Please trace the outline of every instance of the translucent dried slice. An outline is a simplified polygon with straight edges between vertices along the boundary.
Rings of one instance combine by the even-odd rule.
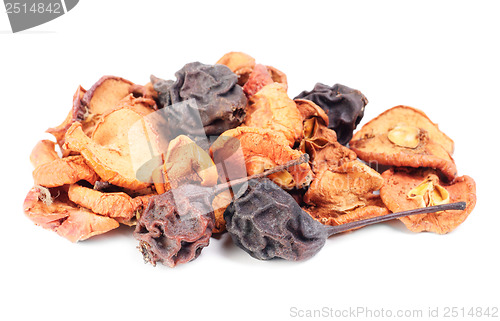
[[[281,132],[260,128],[242,126],[225,132],[212,144],[210,151],[215,163],[223,163],[225,168],[230,171],[233,169],[234,176],[229,176],[233,179],[246,176],[247,171],[249,175],[260,173],[271,166],[283,164],[291,160],[296,159],[302,155],[300,151],[290,148],[287,139]],[[284,183],[281,187],[289,189],[295,187],[299,188],[310,185],[313,175],[309,164],[299,164],[301,165],[291,167],[284,173],[277,173],[278,178],[281,175],[290,176],[292,180],[287,182],[276,182],[277,184]],[[241,171],[242,164],[245,164],[246,171]],[[241,154],[237,153],[241,150]]]
[[[103,146],[95,142],[86,135],[83,131],[80,123],[75,122],[68,130],[65,137],[65,147],[69,149],[80,153],[85,158],[86,162],[101,178],[101,180],[106,181],[112,184],[133,190],[140,190],[149,186],[148,182],[138,180],[129,157],[125,157],[113,148],[107,146]]]
[[[374,162],[384,165],[416,167],[428,167],[438,169],[451,180],[456,176],[457,170],[451,155],[453,151],[453,141],[439,130],[438,126],[430,121],[428,117],[421,111],[407,106],[397,106],[386,111],[363,126],[361,130],[356,133],[350,143],[350,148],[354,150],[359,158],[367,162]]]
[[[85,180],[92,184],[93,184],[98,180],[98,176],[94,170],[87,165],[84,158],[80,155],[70,156],[63,158],[59,158],[43,164],[35,168],[33,174],[34,184],[46,187],[55,187],[69,184],[73,184],[81,180]]]
[[[163,174],[167,178],[169,186],[165,188],[167,190],[171,188],[177,188],[180,184],[189,182],[192,183],[198,182],[201,186],[212,186],[217,184],[218,176],[217,169],[209,154],[202,149],[188,137],[184,135],[180,135],[170,142],[167,152],[164,157]]]
[[[277,83],[272,83],[264,87],[251,97],[244,123],[248,127],[256,127],[275,130],[283,133],[291,146],[302,138],[302,129],[303,131],[302,117],[294,101],[290,99],[286,93],[286,88]]]
[[[467,203],[465,210],[461,211],[447,211],[428,214],[423,214],[406,217],[400,219],[411,231],[416,232],[428,231],[440,234],[445,234],[452,231],[465,220],[475,207],[476,201],[476,188],[474,180],[468,176],[457,177],[452,183],[445,182],[439,178],[439,173],[435,170],[424,168],[417,169],[399,168],[386,170],[382,175],[385,180],[385,183],[380,192],[381,197],[386,206],[393,212],[401,211],[428,206],[445,201],[451,203],[463,201]],[[424,195],[424,193],[430,190],[430,186],[432,188],[431,192],[436,192],[438,195]],[[440,189],[445,189],[445,193]]]
[[[127,222],[141,214],[148,201],[149,196],[140,196],[133,198],[123,192],[116,192],[106,193],[91,189],[77,184],[72,184],[68,190],[68,196],[71,201],[79,205],[89,209],[94,213],[109,217],[114,218],[121,222]]]
[[[55,143],[49,140],[40,140],[35,146],[32,151],[30,155],[30,161],[35,168],[46,163],[48,163],[59,158],[59,157],[55,150]]]
[[[79,208],[68,200],[65,190],[60,188],[56,189],[50,189],[34,186],[28,193],[24,202],[23,207],[25,213],[35,224],[51,230],[73,242],[84,240],[99,234],[105,233],[119,226],[119,224],[116,220],[106,217],[97,215],[84,208]]]

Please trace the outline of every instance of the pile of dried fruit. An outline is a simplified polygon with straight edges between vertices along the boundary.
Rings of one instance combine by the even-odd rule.
[[[236,244],[258,259],[283,258],[289,260],[305,260],[319,251],[329,235],[398,217],[412,231],[449,232],[463,222],[475,206],[475,182],[468,176],[459,177],[452,157],[453,143],[423,112],[410,107],[398,106],[384,112],[352,136],[363,116],[368,100],[360,91],[338,84],[331,87],[320,84],[292,99],[287,95],[287,79],[284,73],[273,67],[257,64],[253,58],[243,53],[232,52],[225,55],[214,65],[189,63],[176,73],[176,80],[164,80],[151,75],[151,82],[143,86],[118,77],[104,76],[87,91],[80,86],[74,95],[72,108],[62,124],[46,131],[55,136],[55,142],[43,140],[36,145],[31,154],[34,183],[24,202],[24,213],[36,224],[51,230],[74,242],[107,232],[123,224],[135,226],[134,233],[145,261],[173,266],[193,260],[209,242],[213,233],[229,232]],[[393,166],[381,174],[368,165],[374,163]]]

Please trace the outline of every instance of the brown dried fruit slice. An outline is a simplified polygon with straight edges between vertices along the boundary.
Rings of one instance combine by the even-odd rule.
[[[46,163],[48,163],[54,160],[59,159],[59,157],[55,150],[55,143],[49,140],[40,140],[35,146],[32,151],[30,155],[30,161],[35,168]]]
[[[277,83],[272,83],[264,87],[250,99],[250,103],[247,107],[247,112],[244,124],[250,127],[256,127],[275,130],[283,133],[289,142],[289,146],[292,147],[294,143],[302,138],[303,130],[302,117],[294,101],[290,99],[286,93],[286,88]]]
[[[203,186],[212,186],[217,184],[218,176],[217,168],[208,153],[201,148],[188,137],[184,135],[180,135],[172,140],[164,157],[164,162],[162,170],[162,174],[165,181],[165,185],[164,190],[168,190],[171,188],[176,188],[185,183],[198,183]]]
[[[428,231],[440,234],[445,234],[453,230],[464,221],[475,207],[476,199],[476,189],[474,180],[468,176],[457,177],[452,183],[447,183],[439,179],[437,171],[430,169],[413,169],[402,168],[386,170],[382,175],[385,180],[385,184],[381,189],[380,194],[383,201],[390,211],[395,212],[429,206],[434,204],[446,202],[451,203],[463,201],[467,203],[465,210],[461,211],[449,211],[427,214],[422,214],[409,217],[405,217],[400,219],[411,231],[416,232]]]
[[[261,128],[241,126],[237,128],[226,131],[211,145],[210,152],[216,164],[223,163],[226,169],[235,173],[229,175],[230,179],[242,177],[259,173],[270,167],[283,164],[294,159],[296,159],[302,155],[300,151],[290,148],[286,137],[280,132]],[[301,164],[289,168],[285,171],[279,173],[273,174],[275,178],[280,178],[276,183],[285,189],[298,188],[308,186],[312,179],[313,175],[309,164]],[[242,164],[245,164],[246,170],[241,171]]]
[[[427,167],[439,169],[451,180],[456,176],[457,170],[451,155],[453,151],[453,141],[439,130],[438,126],[430,121],[428,117],[421,111],[407,106],[397,106],[386,111],[363,126],[361,130],[356,133],[350,143],[350,148],[355,151],[359,158],[367,162],[376,162],[383,165],[418,167]]]
[[[112,184],[133,190],[140,190],[149,186],[149,183],[137,179],[136,175],[131,162],[130,157],[125,157],[112,148],[98,144],[88,137],[83,131],[80,123],[75,122],[68,130],[65,137],[65,147],[69,149],[80,153],[85,158],[86,162],[101,178],[101,180],[106,181]]]
[[[304,121],[313,118],[318,118],[322,125],[328,126],[329,122],[329,118],[323,109],[313,102],[308,100],[302,99],[293,99]],[[335,134],[336,135],[335,131],[333,131]]]
[[[373,194],[374,191],[379,190],[383,183],[382,177],[375,171],[369,167],[358,161],[350,161],[338,167],[334,170],[325,170],[319,173],[311,184],[303,199],[305,203],[311,206],[305,208],[314,218],[320,221],[324,224],[333,225],[337,225],[358,220],[387,214],[388,212],[378,196]]]
[[[106,217],[97,215],[86,209],[77,207],[69,201],[63,189],[53,189],[50,191],[46,188],[34,186],[28,193],[23,205],[23,209],[25,213],[35,224],[51,230],[73,242],[84,240],[99,234],[105,233],[119,226],[119,224],[116,220]],[[51,197],[51,193],[56,195]]]
[[[215,63],[217,64],[221,64],[225,65],[233,72],[239,77],[238,83],[241,87],[247,82],[248,78],[252,71],[255,65],[255,59],[248,55],[244,53],[240,52],[228,52]]]
[[[123,192],[117,192],[105,193],[76,184],[72,184],[68,190],[68,196],[71,201],[79,205],[89,209],[94,213],[113,218],[120,222],[129,222],[136,216],[141,214],[148,201],[150,195],[140,196],[133,198]]]
[[[34,184],[46,187],[55,187],[69,184],[73,184],[81,180],[85,180],[92,184],[93,184],[99,179],[96,173],[92,168],[88,166],[81,154],[76,156],[70,156],[63,158],[59,158],[43,164],[35,168],[33,174]]]

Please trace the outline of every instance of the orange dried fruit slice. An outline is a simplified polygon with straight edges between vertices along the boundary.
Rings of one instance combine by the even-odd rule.
[[[422,111],[406,106],[397,106],[384,112],[363,126],[353,137],[350,143],[350,148],[355,151],[359,158],[367,162],[385,165],[416,167],[428,167],[438,169],[452,181],[456,175],[457,171],[454,161],[451,156],[454,146],[453,141],[440,130]]]
[[[23,204],[23,209],[25,213],[35,224],[54,231],[72,242],[82,241],[96,235],[105,233],[119,226],[119,223],[113,219],[95,214],[84,208],[80,208],[76,206],[68,200],[64,190],[60,188],[51,190],[41,187],[34,186],[28,193]]]
[[[249,76],[253,70],[255,63],[255,59],[248,55],[244,53],[240,52],[228,52],[215,63],[225,65],[233,72],[239,77],[238,84],[242,86],[247,82]]]
[[[35,146],[32,151],[30,155],[30,161],[35,168],[46,163],[48,163],[54,160],[59,159],[59,157],[55,150],[55,143],[49,140],[40,140]]]
[[[69,184],[73,184],[81,180],[85,180],[92,184],[94,184],[98,179],[96,172],[89,166],[87,164],[84,158],[80,155],[70,156],[63,158],[58,158],[36,167],[33,173],[34,184],[46,187],[55,187]]]
[[[380,191],[381,198],[389,210],[396,212],[445,203],[451,203],[465,201],[467,204],[465,210],[461,211],[446,211],[434,213],[417,215],[406,217],[400,219],[406,226],[410,230],[414,232],[430,231],[440,234],[445,234],[452,231],[465,220],[475,207],[476,201],[476,186],[474,180],[468,176],[464,176],[458,177],[451,183],[443,181],[439,178],[439,174],[436,170],[425,168],[414,169],[406,168],[396,168],[385,171],[382,175],[385,180],[385,184]]]
[[[287,144],[291,147],[302,138],[303,130],[302,117],[294,101],[290,99],[286,93],[285,87],[277,83],[273,83],[265,86],[250,98],[250,102],[247,107],[246,116],[244,123],[246,126],[264,128],[282,132],[290,143]]]
[[[271,167],[283,164],[287,162],[300,157],[302,153],[289,147],[289,142],[282,133],[274,130],[252,127],[241,126],[224,132],[211,146],[210,151],[215,163],[224,165],[226,176],[232,179],[260,173]],[[309,164],[304,163],[297,166],[292,166],[285,171],[274,174],[269,178],[277,178],[275,182],[282,187],[288,189],[295,188],[301,188],[309,185],[313,177],[313,174]]]

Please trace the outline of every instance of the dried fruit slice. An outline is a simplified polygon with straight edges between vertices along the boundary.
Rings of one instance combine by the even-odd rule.
[[[358,161],[350,161],[332,170],[325,170],[317,174],[303,198],[304,202],[310,206],[303,208],[316,219],[324,224],[333,225],[337,225],[358,220],[387,214],[388,212],[378,196],[373,194],[374,191],[379,190],[383,183],[382,177],[375,171],[366,165]]]
[[[288,161],[296,159],[302,155],[300,151],[290,148],[286,138],[281,132],[260,128],[242,126],[225,132],[211,145],[210,152],[216,164],[220,163],[224,165],[228,178],[233,179],[246,176],[260,173],[269,168],[286,163]],[[269,178],[277,178],[276,183],[284,188],[290,189],[295,187],[299,188],[310,185],[313,175],[309,164],[301,164],[289,168],[285,171],[274,174]],[[242,164],[245,164],[246,170],[241,170]]]
[[[359,158],[367,162],[376,162],[383,165],[418,167],[427,167],[439,169],[451,180],[456,176],[457,170],[451,155],[453,151],[453,141],[439,130],[438,126],[430,121],[428,117],[421,111],[407,106],[397,106],[386,111],[363,126],[361,130],[356,133],[350,143],[350,147],[355,151]]]
[[[75,122],[68,130],[65,137],[65,147],[69,149],[80,153],[85,158],[86,162],[101,178],[101,180],[106,181],[112,184],[133,190],[140,190],[149,186],[148,182],[138,180],[129,157],[125,157],[112,148],[98,144],[88,137],[83,131],[80,123]]]
[[[288,140],[290,148],[302,138],[303,125],[302,122],[302,117],[294,101],[290,99],[286,93],[286,88],[277,83],[272,83],[264,87],[251,97],[244,123],[246,126],[270,129],[282,132]]]
[[[215,225],[212,233],[220,233],[225,231],[225,221],[223,215],[226,209],[230,204],[233,200],[233,195],[230,190],[225,190],[215,196],[214,200],[212,202],[212,207],[214,211],[215,217]]]
[[[238,76],[238,83],[241,87],[247,82],[248,78],[252,71],[255,65],[255,59],[248,55],[244,53],[240,52],[229,52],[219,59],[215,64],[221,64],[225,65],[233,72]]]
[[[49,140],[40,140],[35,146],[32,151],[30,155],[30,160],[32,164],[35,168],[46,163],[48,163],[59,158],[59,157],[55,150],[55,143]]]
[[[140,215],[147,204],[148,200],[151,195],[141,196],[133,198],[123,192],[117,192],[105,193],[76,184],[72,184],[68,190],[68,196],[71,201],[79,205],[89,209],[94,213],[113,218],[120,222],[128,222],[138,215]]]
[[[399,218],[411,231],[416,232],[428,231],[440,234],[445,234],[452,231],[466,219],[475,206],[476,200],[476,189],[474,180],[468,176],[457,177],[452,183],[447,183],[439,179],[438,174],[436,170],[422,168],[418,169],[399,168],[385,171],[381,176],[385,179],[385,183],[380,192],[381,197],[388,209],[394,212],[446,203],[452,203],[462,201],[468,203],[464,211],[449,211],[427,214],[422,214],[409,217]]]
[[[92,184],[93,184],[99,179],[96,173],[92,168],[88,166],[81,154],[76,156],[70,156],[63,158],[59,158],[43,164],[35,168],[33,174],[34,184],[46,187],[55,187],[69,184],[73,184],[81,180],[85,180]]]
[[[255,94],[265,86],[274,82],[266,66],[260,64],[256,64],[254,68],[247,81],[243,87],[243,90],[247,96],[247,97],[251,97]]]
[[[119,224],[116,220],[106,217],[97,215],[83,208],[79,208],[73,205],[68,199],[63,189],[53,189],[51,190],[41,187],[34,186],[28,193],[24,202],[23,207],[25,213],[35,224],[56,232],[72,242],[82,241],[96,235],[105,233],[119,226]],[[53,197],[50,193],[55,194]]]
[[[188,137],[184,135],[180,135],[170,142],[167,152],[164,157],[163,173],[166,182],[165,190],[172,188],[176,188],[182,184],[187,182],[194,183],[198,182],[201,186],[212,186],[217,184],[218,176],[217,168],[208,153],[202,149]]]

